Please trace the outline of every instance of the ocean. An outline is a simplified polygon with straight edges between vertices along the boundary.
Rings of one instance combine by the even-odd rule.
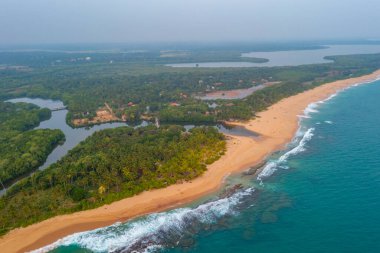
[[[305,253],[334,252],[371,253],[380,252],[380,80],[375,82],[347,89],[325,101],[310,105],[301,120],[299,131],[287,149],[271,156],[260,175],[241,174],[228,178],[226,187],[219,192],[189,205],[166,212],[153,214],[126,223],[68,236],[39,252],[69,253],[90,252],[154,252],[177,253],[181,252],[196,253],[222,252],[279,253],[301,252]]]

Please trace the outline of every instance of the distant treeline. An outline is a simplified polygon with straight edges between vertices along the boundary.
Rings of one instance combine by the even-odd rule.
[[[44,45],[39,50],[37,45],[34,51],[28,50],[24,51],[20,48],[13,51],[9,48],[0,51],[0,65],[27,66],[34,68],[44,68],[54,66],[81,66],[91,63],[103,64],[116,63],[138,63],[161,64],[191,62],[230,61],[240,61],[242,52],[263,51],[267,52],[274,51],[299,50],[307,50],[320,49],[324,47],[311,43],[307,44],[303,43],[224,43],[213,44],[202,43],[198,44],[194,43],[180,43],[176,45],[159,44],[134,45],[124,45],[120,44],[106,45],[93,45],[89,44],[85,45]],[[254,58],[247,58],[243,61],[260,62],[266,62],[266,59]],[[176,48],[171,50],[168,47]]]
[[[129,122],[138,121],[142,119],[158,117],[161,121],[172,122],[208,123],[226,120],[242,120],[251,118],[258,112],[279,100],[327,82],[365,74],[380,68],[380,54],[330,57],[335,63],[309,65],[289,67],[224,69],[175,69],[152,64],[145,64],[142,60],[132,64],[99,64],[91,63],[77,67],[65,66],[44,68],[21,73],[20,71],[0,71],[0,75],[4,81],[0,85],[0,99],[24,96],[62,99],[69,108],[68,123],[77,118],[91,118],[95,116],[95,112],[107,102],[119,118],[123,118]],[[280,83],[256,92],[245,99],[229,101],[224,99],[215,102],[219,105],[215,108],[209,107],[207,102],[194,99],[195,94],[218,90],[227,90],[250,87],[269,81],[280,81]]]

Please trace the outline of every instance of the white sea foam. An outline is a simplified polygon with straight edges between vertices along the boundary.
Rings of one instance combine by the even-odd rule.
[[[311,103],[304,109],[303,114],[304,115],[299,115],[300,118],[310,118],[312,113],[316,113],[320,112],[316,109],[321,105],[319,104],[323,104],[328,101],[336,97],[339,92],[338,90],[338,92],[331,95],[327,98],[326,99]]]
[[[297,146],[296,146],[279,157],[278,159],[274,160],[268,162],[259,174],[257,178],[260,182],[264,178],[271,176],[279,167],[284,165],[289,157],[297,154],[301,152],[305,151],[305,146],[308,141],[312,138],[314,130],[314,128],[309,128],[304,134],[302,138],[299,142]]]
[[[262,182],[262,179],[270,176],[280,167],[284,167],[288,157],[299,153],[305,150],[305,144],[312,138],[313,134],[314,128],[309,128],[304,134],[301,140],[297,146],[292,149],[281,156],[276,160],[269,161],[258,175],[257,179]],[[355,87],[363,84],[367,84],[375,82],[380,80],[380,75],[376,79],[364,82],[357,83],[351,86],[342,89],[331,95],[325,99],[315,102],[309,104],[305,109],[302,115],[298,115],[299,118],[311,118],[311,114],[320,112],[316,109],[320,106],[319,105],[324,103],[336,97],[339,93],[344,91],[352,87]],[[295,136],[293,142],[297,142],[302,134],[301,127],[300,127]],[[323,121],[328,124],[333,124],[333,121]],[[316,122],[317,125],[321,124],[320,122]]]
[[[327,98],[319,102],[322,103],[323,103],[332,99],[337,96],[339,92],[338,92],[336,93],[335,93],[331,95]]]
[[[321,100],[317,102],[310,103],[305,109],[303,113],[303,115],[299,115],[300,118],[310,118],[312,113],[316,113],[320,112],[316,109],[321,105],[319,104],[323,104],[328,101],[336,97],[339,92],[338,90],[338,92],[331,95],[327,98],[323,100]]]
[[[31,252],[36,253],[44,253],[61,246],[77,245],[77,246],[88,249],[94,252],[130,252],[132,247],[136,247],[136,245],[143,245],[135,252],[147,252],[160,247],[163,239],[163,234],[177,235],[180,236],[184,232],[191,221],[196,221],[202,224],[214,224],[219,218],[236,213],[235,209],[245,196],[250,196],[254,191],[253,187],[237,192],[230,196],[200,205],[195,208],[180,208],[172,211],[152,214],[140,219],[126,223],[119,223],[106,227],[94,230],[74,234],[61,239],[50,245]]]
[[[318,103],[311,103],[304,109],[303,114],[304,115],[297,115],[301,118],[309,118],[311,117],[310,114],[315,113],[317,113],[318,112],[317,107],[318,107]]]
[[[167,212],[148,215],[146,218],[126,223],[116,223],[110,226],[90,231],[78,233],[63,238],[50,245],[31,252],[32,253],[43,253],[48,252],[58,247],[63,246],[76,245],[80,247],[88,249],[94,252],[111,252],[116,251],[127,252],[129,246],[134,244],[143,238],[148,238],[152,241],[156,241],[156,244],[151,244],[137,252],[150,252],[161,248],[158,235],[161,231],[173,230],[179,233],[183,232],[187,221],[194,218],[206,224],[212,224],[219,218],[235,212],[234,208],[239,204],[244,196],[250,195],[254,192],[254,188],[249,188],[244,191],[238,192],[227,198],[223,198],[215,201],[200,205],[196,208],[182,208]],[[306,143],[313,137],[314,128],[310,128],[304,133],[300,130],[296,132],[295,143],[302,135],[302,138],[296,146],[281,156],[277,160],[269,161],[256,178],[261,181],[264,178],[271,176],[279,167],[283,167],[289,157],[304,151]],[[318,112],[318,106],[335,97],[341,92],[349,88],[348,87],[337,92],[325,99],[308,105],[304,111],[304,115],[298,115],[302,118],[310,118],[310,114]],[[351,87],[374,82],[380,80],[380,75],[376,80],[354,84]],[[324,121],[328,123],[332,121]]]

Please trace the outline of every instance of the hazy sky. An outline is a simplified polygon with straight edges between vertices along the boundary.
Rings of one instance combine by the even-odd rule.
[[[322,39],[361,38],[380,39],[380,0],[0,0],[0,44],[21,43],[111,42],[170,41],[255,41],[278,40]]]

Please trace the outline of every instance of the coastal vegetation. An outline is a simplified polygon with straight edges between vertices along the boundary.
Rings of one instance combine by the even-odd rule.
[[[15,104],[6,102],[0,102],[0,180],[5,186],[17,178],[21,176],[36,170],[46,159],[50,153],[60,142],[64,141],[65,137],[63,133],[59,130],[42,129],[30,130],[38,125],[42,121],[51,118],[51,111],[45,108],[41,109],[34,105],[23,103],[19,103]]]
[[[125,45],[115,45],[117,49],[110,49],[108,45],[80,45],[67,45],[55,47],[52,45],[44,45],[43,48],[32,51],[5,51],[0,52],[0,65],[5,65],[4,69],[11,71],[19,67],[18,69],[23,71],[40,68],[45,68],[65,66],[78,66],[83,67],[91,63],[101,64],[120,63],[138,65],[142,63],[157,64],[168,64],[173,63],[223,61],[227,62],[234,61],[241,61],[241,53],[254,51],[259,52],[264,52],[287,50],[305,50],[320,49],[325,47],[317,45],[292,42],[294,43],[262,43],[256,44],[250,43],[244,44],[240,43],[236,44],[198,44],[200,45],[185,43],[182,45],[176,45],[176,49],[161,49],[169,46],[165,44]],[[267,62],[267,59],[255,58],[244,58],[244,61],[255,62]],[[22,66],[28,66],[31,68],[19,68]]]
[[[334,63],[284,67],[260,68],[218,68],[214,69],[204,68],[170,68],[158,63],[165,63],[161,56],[155,55],[159,60],[149,53],[140,52],[133,54],[123,54],[128,60],[113,61],[113,64],[95,61],[103,54],[79,54],[76,58],[85,59],[85,55],[90,55],[91,61],[82,61],[63,64],[55,63],[49,66],[37,67],[29,71],[23,71],[11,69],[0,71],[0,75],[3,81],[0,85],[0,99],[24,96],[60,99],[68,106],[67,122],[72,126],[83,126],[90,122],[95,123],[98,110],[107,111],[105,104],[109,105],[112,110],[112,115],[108,117],[114,121],[123,121],[132,122],[144,120],[153,120],[157,118],[161,121],[176,123],[188,122],[196,124],[203,123],[211,123],[227,120],[242,120],[254,117],[256,112],[260,111],[279,100],[330,81],[366,74],[377,69],[380,64],[380,54],[329,57]],[[196,99],[197,95],[209,92],[248,88],[270,82],[280,82],[258,91],[243,99],[227,100],[215,100],[216,107],[209,107],[210,102]],[[187,58],[182,54],[170,52],[170,56],[175,55]],[[226,58],[228,53],[224,50],[221,55]],[[113,53],[114,58],[121,57],[119,53]],[[201,53],[197,52],[191,54],[193,58]],[[40,52],[43,58],[50,54]],[[205,61],[210,53],[204,53]]]
[[[180,51],[165,51],[122,53],[68,53],[34,52],[0,53],[14,65],[0,68],[0,100],[17,97],[38,97],[62,100],[68,109],[67,121],[71,126],[76,127],[99,123],[96,118],[112,121],[134,122],[144,120],[178,124],[197,124],[208,125],[227,120],[246,120],[280,100],[328,82],[368,74],[380,67],[380,54],[328,57],[334,63],[284,67],[258,68],[191,68],[187,69],[164,67],[166,63],[218,60],[235,61],[239,55],[234,51],[214,53],[202,51],[191,52]],[[152,189],[165,187],[172,184],[192,179],[200,175],[206,170],[206,166],[219,158],[225,150],[225,143],[221,134],[211,127],[197,127],[188,132],[179,126],[169,125],[159,128],[152,126],[135,129],[126,127],[100,131],[82,142],[59,161],[43,171],[39,171],[15,184],[0,201],[0,225],[1,233],[58,215],[96,207]],[[23,175],[36,170],[45,160],[47,156],[65,137],[61,131],[44,129],[32,130],[41,121],[50,117],[51,111],[27,104],[15,104],[0,102],[0,178],[6,185]],[[248,88],[271,83],[264,88],[256,91],[242,99],[203,101],[196,97],[209,92]]]
[[[192,180],[203,173],[206,169],[206,165],[215,162],[225,151],[225,144],[224,137],[214,127],[196,127],[187,132],[183,127],[171,125],[158,128],[151,126],[134,129],[129,127],[123,127],[96,132],[72,150],[63,158],[43,171],[39,171],[28,178],[24,179],[8,190],[7,194],[0,199],[0,228],[2,234],[14,228],[27,225],[60,214],[73,212],[92,208],[127,197],[132,196],[146,190],[161,188],[179,182]]]

